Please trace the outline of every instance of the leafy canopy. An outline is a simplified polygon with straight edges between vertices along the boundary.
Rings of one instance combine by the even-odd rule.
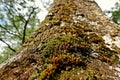
[[[43,7],[47,10],[48,9],[50,4],[51,4],[51,0],[46,0],[48,1],[42,0],[0,0],[0,41],[6,45],[4,48],[3,53],[1,53],[0,57],[3,57],[1,58],[0,59],[0,63],[2,62],[8,58],[16,52],[19,48],[26,40],[30,35],[38,26],[40,22],[40,20],[38,16],[38,15],[42,10],[42,8],[38,5],[41,1]]]

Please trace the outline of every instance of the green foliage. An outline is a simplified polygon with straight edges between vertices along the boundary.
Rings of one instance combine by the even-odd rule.
[[[10,59],[10,55],[11,57],[14,53],[7,47],[5,47],[5,49],[0,56],[0,64],[7,60],[9,57]]]
[[[115,22],[119,24],[120,18],[120,10],[116,11],[113,11],[112,13],[114,23]]]
[[[112,16],[111,16],[113,21],[118,24],[120,24],[120,2],[117,2],[113,8],[109,11],[105,11],[109,14],[112,14]]]
[[[18,0],[20,1],[16,0],[0,0],[0,41],[1,41],[9,47],[5,47],[5,48],[1,54],[1,55],[5,55],[4,56],[0,56],[1,57],[3,58],[0,58],[0,63],[2,62],[11,56],[11,54],[13,55],[19,48],[28,38],[33,31],[37,28],[40,22],[40,20],[37,15],[38,15],[38,13],[42,10],[38,7],[40,6],[35,5],[35,0]],[[45,8],[45,5],[47,5],[47,9],[50,4],[46,4],[47,2],[43,4]],[[50,0],[49,1],[50,3]]]

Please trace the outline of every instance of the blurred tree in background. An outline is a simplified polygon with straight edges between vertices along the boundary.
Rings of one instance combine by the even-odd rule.
[[[120,2],[117,2],[113,8],[111,10],[107,11],[105,12],[112,15],[111,16],[111,17],[114,22],[120,25]],[[120,0],[119,0],[119,1],[120,1]]]
[[[40,20],[38,16],[41,16],[39,15],[38,15],[42,10],[40,6],[38,6],[41,1],[43,7],[47,10],[49,7],[51,3],[51,0],[45,0],[47,1],[43,0],[0,0],[0,41],[6,45],[4,48],[3,52],[1,53],[0,54],[0,63],[1,63],[7,59],[14,54],[15,54],[15,53],[19,48],[26,40],[33,31],[37,28],[40,23]]]

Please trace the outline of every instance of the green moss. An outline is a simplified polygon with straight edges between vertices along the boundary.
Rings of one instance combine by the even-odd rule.
[[[44,56],[49,56],[52,52],[53,54],[54,49],[59,47],[59,46],[62,42],[60,40],[56,39],[53,39],[49,41],[45,44],[44,43],[44,48],[42,53],[43,53]]]
[[[52,25],[56,25],[60,26],[60,22],[61,23],[59,19],[54,19],[49,22],[52,23]]]
[[[46,57],[50,56],[50,54],[54,52],[55,53],[57,53],[59,49],[59,51],[60,51],[62,47],[63,44],[70,41],[71,39],[71,37],[65,35],[63,36],[58,36],[55,38],[50,40],[46,43],[45,43],[43,47],[44,47],[42,54]]]
[[[71,36],[65,35],[61,36],[58,36],[57,39],[63,42],[69,42],[71,40]]]
[[[92,32],[92,29],[89,27],[84,27],[84,31],[87,32]]]
[[[34,71],[30,76],[28,79],[29,80],[35,80],[40,76],[38,72],[36,71]]]

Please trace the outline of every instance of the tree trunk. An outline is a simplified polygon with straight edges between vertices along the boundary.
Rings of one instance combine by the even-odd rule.
[[[104,14],[95,2],[94,0],[54,0],[54,1],[48,14],[45,19],[41,24],[39,29],[34,32],[26,43],[24,43],[20,50],[19,50],[15,56],[11,58],[5,63],[1,66],[0,71],[0,80],[120,80],[120,67],[119,63],[120,63],[119,59],[120,55],[119,56],[120,50],[120,27],[116,24]]]

